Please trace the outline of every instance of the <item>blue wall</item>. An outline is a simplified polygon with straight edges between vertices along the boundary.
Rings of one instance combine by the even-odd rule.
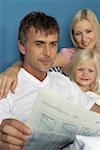
[[[17,36],[19,23],[22,18],[28,13],[32,11],[43,11],[48,14],[54,16],[57,20],[61,28],[59,44],[59,49],[62,47],[71,47],[72,45],[69,34],[69,28],[72,17],[76,11],[80,9],[81,8],[89,8],[95,12],[95,13],[98,17],[100,20],[100,4],[99,0],[0,0],[0,71],[2,71],[7,67],[17,60],[19,56],[19,51],[17,47]]]

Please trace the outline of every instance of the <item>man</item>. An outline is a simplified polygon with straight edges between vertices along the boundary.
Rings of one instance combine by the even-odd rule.
[[[59,29],[59,27],[56,21],[53,17],[49,16],[41,12],[32,12],[34,13],[30,13],[24,17],[20,24],[18,38],[18,46],[20,50],[20,51],[24,57],[23,63],[23,67],[20,71],[18,75],[18,85],[16,89],[15,94],[9,93],[6,99],[0,101],[0,124],[1,122],[0,129],[0,150],[22,150],[24,145],[27,140],[27,136],[31,134],[31,129],[24,124],[27,121],[31,111],[33,105],[38,93],[39,89],[43,88],[45,90],[50,89],[64,98],[81,107],[85,107],[88,109],[95,109],[95,111],[98,111],[97,105],[87,97],[86,96],[79,88],[66,77],[65,76],[60,74],[61,73],[48,72],[49,69],[52,65],[56,57],[58,41]]]

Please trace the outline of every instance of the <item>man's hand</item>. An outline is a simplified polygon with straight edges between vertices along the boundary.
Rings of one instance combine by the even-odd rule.
[[[31,133],[31,129],[27,126],[21,122],[17,120],[13,119],[5,119],[0,126],[0,150],[23,150],[24,145],[26,142],[28,135],[32,134]]]

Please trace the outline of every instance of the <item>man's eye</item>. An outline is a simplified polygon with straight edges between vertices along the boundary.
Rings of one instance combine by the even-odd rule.
[[[44,44],[40,42],[36,42],[35,45],[35,46],[40,47],[42,47]]]
[[[49,44],[53,47],[56,47],[57,45],[57,43],[56,42]]]
[[[35,43],[35,45],[39,46],[43,44],[40,43],[39,42]]]

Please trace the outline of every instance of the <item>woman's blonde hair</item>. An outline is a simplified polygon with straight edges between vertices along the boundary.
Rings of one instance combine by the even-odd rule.
[[[94,11],[93,13],[90,9],[82,9],[78,11],[74,16],[71,23],[70,29],[70,33],[71,39],[76,48],[78,48],[78,46],[74,38],[74,26],[81,21],[85,19],[88,20],[94,29],[96,33],[96,43],[94,48],[92,48],[96,51],[99,51],[100,49],[99,50],[100,46],[100,32],[99,21],[95,14],[94,15]]]
[[[79,49],[74,55],[74,57],[73,57],[71,62],[68,67],[68,75],[72,81],[76,82],[75,79],[75,71],[77,67],[81,62],[86,60],[88,59],[92,59],[94,64],[96,68],[96,78],[94,82],[94,84],[93,82],[90,86],[90,91],[92,91],[98,94],[100,94],[100,55],[99,57],[97,53],[93,51],[89,51],[86,49],[82,50],[84,49]]]

